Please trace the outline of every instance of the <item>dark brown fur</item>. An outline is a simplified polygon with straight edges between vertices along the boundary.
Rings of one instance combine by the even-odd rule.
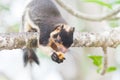
[[[23,23],[23,26],[22,31],[27,31],[27,32],[31,31],[35,31],[36,33],[36,31],[40,32],[40,38],[38,42],[40,45],[45,46],[49,46],[55,51],[60,51],[59,48],[59,46],[62,46],[66,48],[69,48],[70,46],[73,42],[73,36],[74,28],[70,28],[67,32],[66,29],[69,26],[66,26],[67,23],[66,22],[62,17],[60,13],[54,3],[50,0],[33,0],[27,5],[29,6],[27,6],[22,19]],[[58,29],[59,26],[62,29],[60,30],[58,31]],[[54,32],[56,32],[55,34],[54,33],[51,37],[51,34]],[[35,61],[39,59],[37,59],[33,61],[37,62]],[[58,38],[59,35],[59,40]],[[26,51],[28,51],[27,49]],[[31,52],[33,52],[32,50]],[[57,31],[56,33],[57,30],[58,32]]]

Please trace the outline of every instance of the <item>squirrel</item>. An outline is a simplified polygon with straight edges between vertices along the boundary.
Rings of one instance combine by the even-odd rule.
[[[21,31],[26,32],[40,32],[39,38],[38,41],[34,41],[32,44],[43,46],[45,46],[49,47],[54,51],[51,56],[52,60],[58,63],[64,62],[62,61],[66,58],[64,58],[64,53],[67,52],[68,48],[70,47],[73,42],[74,27],[70,27],[65,20],[64,20],[56,6],[52,1],[53,0],[32,0],[27,6],[22,17],[22,26]],[[39,61],[36,54],[35,53],[34,49],[30,49],[27,48],[23,49],[24,55],[23,60],[24,58],[24,62],[25,66],[28,62],[32,63],[33,62],[37,62],[35,63],[39,64]]]

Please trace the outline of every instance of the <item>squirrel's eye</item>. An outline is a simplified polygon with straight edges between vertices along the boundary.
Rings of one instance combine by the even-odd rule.
[[[60,38],[59,34],[55,40],[55,42],[60,43],[62,43],[61,36]]]

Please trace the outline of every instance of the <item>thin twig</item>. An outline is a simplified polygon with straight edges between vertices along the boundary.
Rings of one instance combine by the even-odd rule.
[[[74,9],[67,4],[66,4],[61,0],[55,0],[58,4],[68,12],[74,16],[76,16],[78,18],[90,21],[97,21],[110,20],[113,16],[117,15],[120,11],[120,7],[119,7],[115,10],[110,13],[107,14],[102,16],[96,15],[97,16],[93,15],[95,16],[91,15],[88,15],[84,13],[78,11]]]
[[[106,72],[108,64],[107,61],[108,61],[107,54],[107,47],[103,47],[102,50],[103,48],[104,56],[103,61],[104,59],[103,63],[103,67],[102,70],[101,75],[104,75]]]
[[[119,17],[115,16],[117,17],[113,17],[109,19],[106,20],[120,20],[120,17],[118,16]]]

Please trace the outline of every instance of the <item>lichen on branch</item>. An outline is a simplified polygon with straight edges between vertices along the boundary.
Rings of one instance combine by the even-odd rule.
[[[114,48],[118,46],[120,43],[120,28],[117,28],[107,31],[97,33],[91,32],[87,32],[77,33],[73,34],[75,35],[74,38],[74,42],[72,46],[75,47],[110,47]]]
[[[39,38],[37,38],[39,34],[40,33],[36,33],[30,32],[31,33],[27,32],[26,33],[24,32],[22,33],[0,33],[0,50],[7,49],[11,50],[12,49],[25,48],[25,47],[28,48],[37,47],[37,45],[31,44],[31,43]]]
[[[113,48],[117,47],[120,43],[120,28],[117,28],[107,31],[97,33],[93,32],[75,32],[74,35],[74,41],[72,45],[72,47],[113,47]],[[35,32],[26,32],[21,33],[1,33],[0,36],[0,50],[6,49],[10,49],[11,51],[11,49],[24,48],[28,48],[37,47],[37,45],[31,44],[34,42],[38,40],[40,38],[38,38],[40,34],[41,33]]]

